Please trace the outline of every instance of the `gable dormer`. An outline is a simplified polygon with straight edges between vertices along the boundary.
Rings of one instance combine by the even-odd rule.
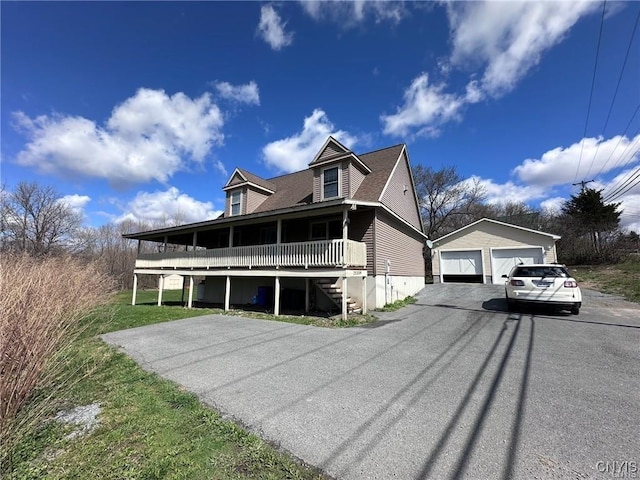
[[[251,213],[261,205],[263,201],[276,191],[275,185],[269,181],[240,168],[236,168],[227,183],[223,188],[226,193],[225,212],[225,216],[237,216]]]
[[[358,158],[356,154],[343,145],[334,138],[330,136],[309,165],[314,174],[313,183],[313,203],[338,198],[352,198],[366,175],[371,172],[368,166]]]

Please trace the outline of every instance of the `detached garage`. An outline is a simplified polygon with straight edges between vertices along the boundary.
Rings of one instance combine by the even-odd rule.
[[[489,283],[502,284],[504,280],[501,275],[508,273],[513,266],[522,263],[552,263],[557,262],[555,243],[560,237],[555,235],[488,219],[482,219],[433,241],[431,253],[434,282],[439,283],[465,282],[470,283]]]

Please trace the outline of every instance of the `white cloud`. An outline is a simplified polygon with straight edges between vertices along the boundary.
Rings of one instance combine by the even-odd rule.
[[[443,91],[445,85],[430,85],[427,72],[418,76],[404,93],[404,104],[397,108],[397,113],[390,115],[382,115],[381,119],[384,125],[384,134],[403,136],[409,135],[412,131],[416,131],[416,135],[435,136],[439,135],[439,126],[453,119],[459,118],[460,109],[464,104],[464,99]]]
[[[490,179],[485,179],[474,176],[463,182],[478,182],[480,186],[485,190],[487,203],[492,204],[498,204],[511,202],[516,203],[527,203],[534,200],[538,200],[545,197],[547,193],[544,188],[533,185],[522,185],[509,181],[499,184]]]
[[[632,139],[622,136],[616,136],[606,140],[601,137],[597,138],[587,138],[566,148],[558,147],[546,152],[538,159],[527,159],[512,172],[523,182],[542,186],[551,186],[570,183],[576,178],[585,179],[590,175],[601,172],[605,173],[615,168],[630,164],[638,158],[638,151],[632,156],[634,149],[629,147],[633,144],[640,143],[640,134]]]
[[[280,172],[291,172],[305,169],[330,135],[349,148],[358,142],[358,138],[342,130],[336,130],[324,111],[316,108],[311,115],[305,118],[302,131],[289,137],[269,143],[263,149],[263,155],[266,164]]]
[[[72,194],[70,195],[66,195],[62,197],[57,201],[64,204],[75,212],[79,214],[84,214],[83,209],[91,199],[90,197],[85,195]]]
[[[451,62],[461,68],[486,66],[480,83],[483,91],[492,96],[499,96],[512,90],[520,79],[533,67],[538,64],[543,53],[563,40],[566,34],[581,17],[590,13],[600,7],[600,3],[591,1],[565,2],[487,2],[448,2],[447,8],[453,47]]]
[[[388,22],[396,25],[409,14],[403,2],[393,1],[347,0],[309,1],[306,0],[299,2],[305,12],[315,20],[327,20],[335,22],[344,28],[349,28],[357,25],[371,18],[377,23]]]
[[[61,115],[39,116],[33,119],[21,112],[14,112],[14,119],[30,140],[24,150],[17,155],[17,162],[22,165],[32,167],[45,174],[76,175],[105,178],[113,185],[120,186],[153,180],[165,182],[177,171],[186,168],[190,161],[201,165],[213,146],[222,143],[224,137],[221,131],[224,122],[219,108],[212,103],[209,93],[193,100],[181,92],[169,97],[164,91],[141,88],[135,95],[116,107],[103,128],[87,118]]]
[[[293,32],[285,32],[286,22],[283,21],[275,10],[272,5],[265,5],[261,7],[261,15],[259,24],[257,30],[257,32],[264,41],[270,45],[272,49],[279,50],[292,44],[293,38]]]
[[[620,223],[622,228],[640,233],[640,186],[636,186],[635,190],[629,192],[619,199],[617,201],[622,203],[619,209],[622,213],[620,219]]]
[[[214,85],[221,97],[230,100],[238,102],[256,105],[260,105],[259,90],[256,81],[251,81],[247,84],[234,86],[227,82],[215,82]]]
[[[552,197],[545,200],[540,203],[540,207],[544,210],[546,210],[557,214],[561,212],[561,209],[563,205],[568,199],[564,197]]]
[[[427,72],[420,74],[404,92],[404,105],[393,115],[381,115],[385,134],[403,136],[414,134],[432,136],[438,135],[442,125],[453,120],[459,120],[464,106],[477,103],[489,97],[499,97],[514,89],[517,84],[541,59],[544,53],[562,41],[568,32],[579,19],[597,9],[600,4],[591,1],[565,2],[548,2],[518,1],[511,2],[479,1],[470,2],[448,1],[446,7],[453,49],[448,59],[438,61],[438,70],[446,79],[453,69],[470,73],[470,79],[462,92],[452,92],[448,84],[429,85]]]
[[[114,220],[118,222],[128,220],[156,225],[175,225],[202,221],[218,217],[222,212],[214,209],[212,202],[201,202],[180,191],[176,187],[171,187],[165,191],[147,192],[138,192],[136,196],[122,208],[125,212]]]

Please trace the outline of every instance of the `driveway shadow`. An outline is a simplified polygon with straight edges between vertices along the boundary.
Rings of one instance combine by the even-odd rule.
[[[557,316],[566,317],[570,317],[573,315],[568,311],[559,309],[551,305],[520,305],[514,306],[510,311],[507,305],[506,300],[503,296],[499,298],[493,298],[483,302],[481,307],[485,310],[500,312],[512,312],[530,314],[542,314],[557,317]]]

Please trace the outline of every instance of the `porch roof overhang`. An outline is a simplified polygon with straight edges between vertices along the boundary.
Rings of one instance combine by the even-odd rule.
[[[263,212],[221,218],[172,227],[151,230],[127,234],[122,234],[123,238],[156,242],[164,242],[165,237],[171,237],[171,241],[175,242],[180,237],[197,231],[206,230],[218,227],[248,225],[266,221],[275,221],[279,219],[286,219],[306,216],[310,214],[319,215],[337,213],[347,208],[354,210],[359,207],[370,208],[381,208],[426,239],[426,235],[380,202],[372,202],[341,198],[310,204],[301,205]]]

